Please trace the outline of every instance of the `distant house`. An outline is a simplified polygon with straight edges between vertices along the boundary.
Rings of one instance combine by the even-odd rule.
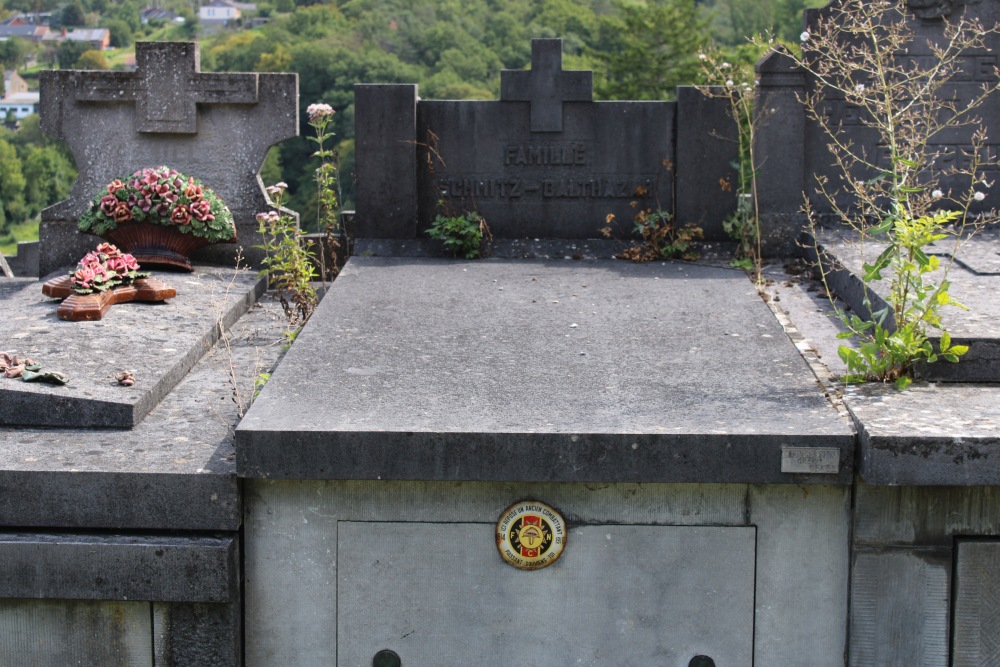
[[[0,121],[4,120],[11,112],[16,119],[20,120],[31,114],[38,112],[39,102],[40,97],[38,92],[21,92],[6,96],[0,100]]]
[[[6,70],[3,74],[3,87],[1,91],[0,99],[19,93],[24,93],[28,92],[28,84],[23,78],[19,76],[16,70]]]
[[[226,25],[239,19],[242,13],[240,9],[233,3],[226,0],[211,0],[213,1],[202,4],[199,11],[199,19],[202,24],[207,26],[216,25]]]
[[[29,24],[25,22],[18,17],[11,22],[4,24],[0,24],[0,40],[3,40],[16,37],[35,43],[39,43],[43,41],[50,41],[53,32],[46,26],[38,26]]]
[[[142,24],[147,24],[151,21],[162,21],[165,23],[175,22],[179,18],[177,14],[171,10],[152,7],[148,7],[140,11],[140,19]]]
[[[53,12],[33,12],[28,14],[19,14],[4,20],[0,22],[0,26],[5,25],[40,25],[49,26]]]
[[[51,41],[62,42],[66,41],[85,42],[89,44],[92,49],[100,51],[106,50],[110,48],[110,31],[105,28],[98,28],[96,29],[83,29],[63,30],[55,34]]]

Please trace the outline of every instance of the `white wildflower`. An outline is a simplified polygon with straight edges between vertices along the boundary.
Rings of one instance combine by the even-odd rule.
[[[707,55],[703,53],[699,53],[701,54],[698,54],[698,58],[703,61],[707,60]]]
[[[328,104],[316,103],[317,104],[312,104],[307,107],[307,114],[311,122],[315,122],[315,121],[328,116],[332,116],[335,112],[333,108]]]
[[[723,69],[727,69],[731,67],[730,63],[724,61],[720,64],[720,68]]]
[[[865,84],[861,83],[860,83],[855,86],[855,91],[860,93],[864,92],[866,88]]]
[[[800,42],[804,42],[808,41],[810,37],[810,33],[807,31],[803,31],[800,35]]]
[[[734,81],[731,79],[727,79],[725,83],[728,86],[732,86],[734,85]]]
[[[987,196],[983,193],[978,191],[974,193],[973,198],[975,201],[979,202],[983,201],[986,197]]]
[[[936,189],[932,191],[931,196],[933,199],[941,199],[944,195],[943,191],[939,189]]]

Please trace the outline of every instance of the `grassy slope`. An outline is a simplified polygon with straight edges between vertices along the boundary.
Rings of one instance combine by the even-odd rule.
[[[14,225],[12,229],[14,235],[17,241],[28,241],[37,240],[39,235],[39,221],[37,219],[18,225]],[[17,250],[16,242],[8,244],[0,244],[0,253],[11,256],[16,254]]]

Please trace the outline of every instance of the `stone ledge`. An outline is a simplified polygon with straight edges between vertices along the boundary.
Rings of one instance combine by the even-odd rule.
[[[0,570],[0,597],[105,600],[143,600],[169,602],[203,602],[222,603],[239,598],[239,547],[236,537],[192,536],[139,536],[55,533],[46,534],[0,533],[0,560],[5,564]]]
[[[230,352],[218,343],[150,414],[133,430],[0,428],[0,525],[17,529],[202,530],[237,530],[241,524],[241,505],[231,434],[240,417],[234,399],[234,377],[243,402],[252,394],[255,374],[272,366],[280,353],[282,333],[287,326],[278,303],[266,298],[231,328]]]
[[[466,261],[353,257],[238,429],[236,441],[239,476],[258,478],[646,482],[851,483],[854,436],[849,424],[824,398],[816,380],[742,271],[671,262],[638,265],[621,261]],[[832,447],[838,452],[838,472],[831,474],[781,473],[783,447]]]
[[[845,387],[844,401],[859,430],[858,470],[867,484],[991,486],[1000,485],[1000,386],[915,383],[905,392],[899,392],[892,387],[876,384]]]

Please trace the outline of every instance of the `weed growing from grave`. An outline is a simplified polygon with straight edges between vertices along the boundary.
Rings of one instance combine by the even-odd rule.
[[[758,167],[755,160],[754,145],[755,122],[754,105],[755,74],[753,64],[761,54],[760,48],[751,43],[743,49],[749,57],[742,61],[725,57],[716,50],[708,50],[699,54],[702,70],[702,76],[709,85],[698,88],[706,96],[725,99],[729,107],[728,112],[737,124],[738,160],[732,165],[737,171],[737,210],[723,222],[723,228],[737,243],[736,255],[731,265],[752,273],[756,285],[761,285],[762,252],[757,195]],[[731,192],[734,185],[725,178],[720,178],[719,186],[722,191]]]
[[[265,385],[270,379],[272,373],[260,371],[255,375],[253,383],[253,399],[255,400],[263,389]]]
[[[314,177],[317,188],[317,219],[323,234],[323,251],[320,259],[330,258],[334,265],[328,268],[322,267],[323,278],[335,275],[339,269],[336,265],[337,253],[340,247],[340,237],[339,183],[336,151],[327,147],[327,141],[334,137],[331,127],[335,110],[327,104],[312,104],[307,109],[310,125],[314,130],[316,136],[307,138],[318,145],[312,156],[320,158],[320,165],[315,171]]]
[[[312,284],[314,277],[314,257],[311,250],[313,244],[303,242],[296,219],[281,207],[286,186],[283,182],[266,188],[272,199],[272,211],[257,213],[258,229],[263,241],[258,247],[264,251],[263,268],[259,274],[269,276],[270,287],[275,290],[290,325],[295,328],[304,325],[315,310],[318,303],[318,295]]]
[[[477,213],[474,206],[471,210],[459,211],[442,196],[437,202],[438,214],[426,232],[430,237],[443,243],[445,247],[453,256],[468,259],[476,259],[483,255],[484,247],[488,247],[492,240],[492,236],[485,218]],[[438,149],[438,136],[428,129],[427,143],[419,144],[425,151],[426,166],[435,190],[441,192],[436,180],[436,169],[438,165],[445,166],[445,162]]]
[[[243,259],[242,250],[238,250],[235,262],[235,269],[220,299],[214,303],[219,343],[224,352],[227,363],[227,378],[230,386],[231,398],[236,407],[238,419],[242,419],[256,396],[256,392],[248,397],[243,390],[244,384],[243,374],[238,372],[233,347],[234,338],[231,331],[226,328],[224,314],[227,309],[234,286],[242,268]],[[255,358],[253,368],[249,375],[255,378],[261,369],[260,351],[258,347],[255,351]],[[123,383],[121,377],[118,382]]]
[[[967,101],[949,93],[949,85],[963,70],[965,52],[986,52],[984,37],[999,31],[962,16],[942,20],[941,38],[926,45],[933,57],[906,57],[916,45],[911,23],[916,21],[904,0],[848,0],[828,7],[810,30],[802,34],[802,55],[788,54],[818,82],[803,100],[809,118],[825,135],[839,179],[818,178],[818,193],[829,206],[835,220],[850,229],[861,245],[874,237],[885,248],[873,262],[863,261],[866,309],[872,311],[868,285],[888,280],[888,307],[873,313],[869,322],[834,305],[848,330],[843,336],[858,340],[858,349],[842,346],[839,353],[849,368],[846,381],[893,381],[900,390],[909,386],[913,366],[919,362],[956,361],[968,348],[952,344],[941,317],[944,307],[964,307],[949,296],[948,272],[952,258],[943,263],[929,252],[929,244],[951,239],[951,258],[964,240],[995,219],[994,213],[971,214],[972,205],[985,199],[992,184],[983,178],[985,137],[974,114],[998,88],[996,80],[985,84]],[[847,139],[827,101],[838,98],[858,112],[861,124],[873,135],[876,152]],[[944,167],[947,157],[933,143],[944,133],[969,136],[969,149]],[[820,219],[806,198],[805,210],[815,233]],[[931,330],[942,331],[937,351],[929,339]],[[944,177],[962,186],[945,191],[940,186]],[[821,259],[820,272],[824,282],[831,267]]]
[[[432,238],[441,241],[444,245],[454,256],[469,259],[474,259],[480,257],[484,238],[488,238],[489,230],[484,218],[474,212],[467,212],[459,215],[437,215],[426,233]],[[444,208],[444,202],[440,201],[439,206]]]
[[[687,261],[696,261],[700,255],[695,245],[696,240],[703,238],[703,230],[691,222],[679,227],[675,224],[673,214],[663,209],[657,196],[655,207],[642,208],[637,200],[629,203],[637,211],[633,219],[632,237],[638,237],[641,241],[616,254],[616,258],[639,262],[647,262],[662,259],[679,259]],[[616,215],[612,213],[606,216],[605,225],[599,230],[605,238],[615,238]],[[644,186],[638,186],[633,194],[637,197],[645,197],[650,193]],[[674,165],[668,160],[663,160],[664,173],[670,174]]]
[[[634,218],[634,232],[641,237],[642,241],[615,255],[620,259],[625,259],[635,262],[647,262],[662,259],[679,259],[687,261],[697,260],[701,256],[694,246],[695,240],[703,238],[703,229],[690,223],[678,228],[674,226],[672,214],[661,210],[639,209]],[[608,214],[605,227],[600,230],[607,239],[613,236],[612,226],[615,221],[615,214]]]

